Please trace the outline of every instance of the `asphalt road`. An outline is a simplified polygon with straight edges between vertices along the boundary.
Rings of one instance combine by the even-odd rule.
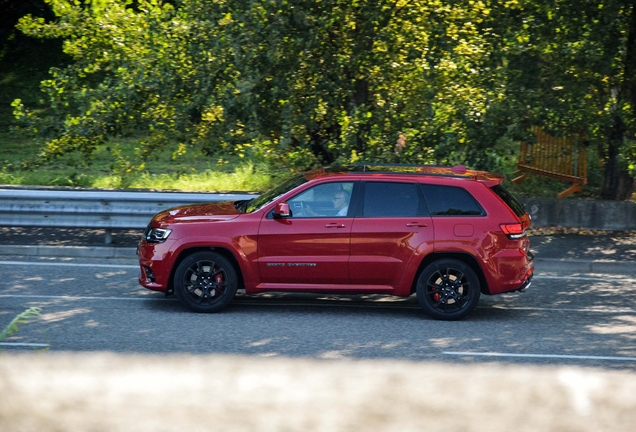
[[[187,312],[177,300],[141,288],[137,283],[138,266],[134,260],[98,260],[63,258],[4,258],[0,263],[0,327],[4,327],[14,316],[31,306],[42,307],[42,317],[20,326],[19,331],[5,341],[0,348],[10,352],[38,350],[81,352],[99,351],[153,354],[164,353],[231,354],[271,357],[305,357],[319,359],[374,359],[429,360],[454,363],[480,363],[489,362],[546,365],[573,365],[615,369],[636,370],[636,281],[633,276],[597,275],[538,274],[529,292],[483,297],[477,309],[465,320],[458,322],[441,322],[430,319],[422,313],[414,297],[403,299],[381,296],[346,296],[274,294],[254,296],[241,295],[222,313],[209,315]]]

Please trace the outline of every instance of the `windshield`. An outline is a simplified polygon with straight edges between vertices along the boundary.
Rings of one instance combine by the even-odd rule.
[[[282,195],[289,191],[308,181],[303,174],[294,177],[288,180],[276,187],[249,201],[245,209],[245,213],[250,213],[255,211]]]

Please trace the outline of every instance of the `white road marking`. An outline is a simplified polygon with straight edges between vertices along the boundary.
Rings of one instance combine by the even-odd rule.
[[[596,313],[636,313],[636,310],[628,308],[612,308],[604,309],[582,308],[556,308],[540,307],[522,307],[499,305],[490,305],[491,308],[498,309],[521,310],[537,311],[560,312]]]
[[[0,342],[0,346],[8,346],[29,347],[33,347],[46,348],[51,346],[49,344],[33,343],[22,343]]]
[[[626,357],[604,356],[567,355],[543,354],[521,354],[489,352],[458,352],[448,351],[442,353],[446,355],[467,356],[503,357],[514,358],[535,358],[558,359],[592,360],[624,361],[636,361],[636,357]]]
[[[250,306],[292,306],[331,307],[374,308],[381,308],[386,305],[392,309],[405,309],[409,310],[421,308],[416,304],[402,304],[402,301],[391,302],[381,301],[372,301],[364,303],[353,303],[333,301],[326,301],[319,299],[313,301],[297,302],[289,301],[283,302],[274,300],[270,302],[269,299],[244,298],[236,298],[235,305]],[[54,299],[73,301],[76,300],[104,300],[127,301],[178,301],[178,299],[173,297],[164,298],[150,297],[108,297],[57,295],[30,295],[8,294],[0,294],[0,298],[13,298],[30,299],[34,300],[41,299],[45,300]],[[520,307],[501,305],[490,305],[486,306],[478,306],[478,309],[496,309],[550,312],[600,313],[615,314],[635,314],[636,310],[627,308],[591,309],[593,308],[559,308],[537,307]]]
[[[0,298],[13,298],[36,299],[51,299],[74,300],[121,300],[144,301],[150,300],[153,301],[165,301],[165,298],[141,297],[102,297],[80,296],[76,296],[62,295],[58,296],[52,295],[22,295],[4,294],[0,294]],[[175,299],[167,299],[170,300],[177,300]]]
[[[124,268],[139,269],[138,265],[109,264],[101,264],[79,263],[71,263],[49,262],[40,262],[18,261],[0,261],[0,265],[12,265],[35,266],[51,266],[74,267],[83,267],[116,268]]]
[[[602,280],[608,282],[628,282],[632,283],[636,282],[636,279],[632,278],[624,278],[613,276],[606,275],[592,276],[564,276],[542,275],[536,275],[533,277],[533,281],[537,279],[556,279],[560,280],[564,279],[569,280],[595,281]]]
[[[78,267],[120,268],[138,269],[139,265],[111,264],[97,264],[85,263],[63,262],[45,262],[23,261],[4,261],[0,261],[0,265],[47,266]],[[600,280],[616,282],[625,282],[634,283],[636,282],[636,278],[625,278],[607,275],[591,276],[562,276],[535,274],[533,280],[549,279],[564,280],[596,281]]]
[[[600,313],[606,313],[611,314],[620,313],[635,314],[636,310],[627,308],[617,309],[565,308],[533,307],[520,307],[500,305],[492,305],[488,307],[497,309],[520,310],[550,312]],[[45,266],[78,267],[107,268],[139,269],[138,265],[112,264],[100,264],[65,262],[42,262],[20,261],[0,261],[0,265]],[[71,300],[128,300],[137,301],[142,300],[163,301],[167,299],[143,297],[139,298],[129,297],[107,297],[73,296],[22,295],[0,294],[0,298],[56,299]],[[539,274],[534,277],[535,280],[540,279],[572,280],[617,282],[634,283],[636,279],[604,276],[556,276]],[[328,306],[379,307],[378,303],[364,305],[362,304],[348,305],[344,303],[336,303],[322,304],[317,302],[297,303],[290,302],[286,303],[274,302],[270,303],[257,301],[252,302],[247,299],[239,304],[247,305],[290,306],[298,305],[321,306]],[[420,308],[416,305],[400,305],[392,304],[392,308],[409,309]]]

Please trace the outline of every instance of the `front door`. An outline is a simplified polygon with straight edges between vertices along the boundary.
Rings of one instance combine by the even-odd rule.
[[[309,188],[288,200],[292,212],[291,217],[276,219],[270,214],[263,217],[260,225],[258,237],[258,259],[260,276],[263,283],[270,285],[282,284],[284,288],[292,289],[296,287],[300,289],[314,287],[320,289],[320,285],[337,285],[349,283],[348,261],[350,253],[350,235],[352,226],[354,209],[350,206],[354,182],[326,182]]]

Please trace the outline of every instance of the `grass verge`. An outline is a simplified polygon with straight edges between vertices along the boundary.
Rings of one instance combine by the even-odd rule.
[[[235,191],[256,192],[266,190],[290,173],[280,170],[275,170],[265,164],[236,157],[232,158],[206,156],[194,149],[190,149],[183,154],[175,155],[169,149],[158,151],[149,158],[142,169],[136,168],[136,150],[139,146],[139,138],[121,139],[97,148],[91,160],[87,161],[79,154],[69,154],[42,165],[35,169],[27,169],[21,166],[23,161],[33,158],[40,150],[39,144],[12,132],[0,133],[0,161],[2,165],[0,172],[0,184],[31,186],[54,186],[100,188],[136,188],[160,190],[209,191]]]

